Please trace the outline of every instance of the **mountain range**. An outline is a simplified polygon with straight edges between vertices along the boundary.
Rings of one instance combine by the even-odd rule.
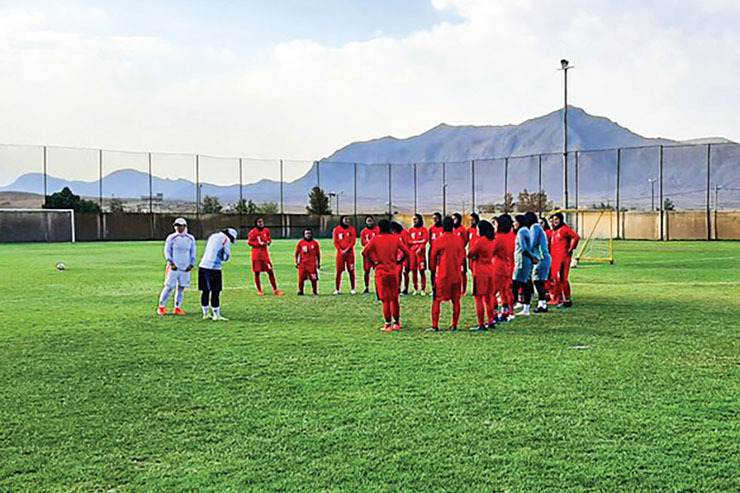
[[[522,189],[537,190],[541,179],[543,188],[557,205],[562,203],[563,173],[562,167],[563,113],[559,110],[517,125],[485,126],[454,126],[441,124],[417,136],[401,139],[389,136],[351,144],[316,162],[304,176],[282,186],[286,212],[304,210],[309,190],[318,182],[325,191],[338,193],[344,211],[351,210],[354,199],[356,169],[358,210],[388,210],[389,176],[394,210],[411,210],[414,205],[414,172],[416,176],[416,203],[421,208],[440,208],[444,193],[449,208],[463,208],[470,203],[474,168],[476,203],[502,202],[505,174],[509,190],[516,196]],[[723,138],[696,139],[684,143],[668,139],[643,137],[604,117],[590,115],[581,108],[569,107],[568,116],[569,150],[579,150],[578,179],[580,206],[614,201],[616,181],[616,148],[653,147],[646,149],[626,149],[622,151],[620,177],[622,202],[626,207],[641,208],[648,206],[651,200],[650,180],[658,177],[658,145],[668,146],[664,152],[664,193],[679,207],[701,207],[706,197],[706,144],[715,144],[712,156],[712,184],[724,185],[740,181],[740,148]],[[145,173],[129,169],[114,172],[104,177],[104,197],[138,198],[149,193],[149,176]],[[165,200],[194,201],[196,184],[184,179],[172,180],[153,176],[153,193],[162,193]],[[243,196],[256,202],[279,202],[280,182],[264,179],[243,185]],[[48,190],[55,191],[67,186],[80,196],[98,197],[99,182],[70,181],[48,176]],[[43,180],[41,173],[28,173],[0,191],[43,193]],[[217,186],[203,181],[201,195],[217,196],[225,204],[239,199],[239,185]],[[570,152],[569,171],[570,204],[575,198],[575,153]],[[504,156],[530,156],[505,160]],[[208,170],[201,169],[201,176],[207,176]],[[538,154],[545,154],[540,165]]]

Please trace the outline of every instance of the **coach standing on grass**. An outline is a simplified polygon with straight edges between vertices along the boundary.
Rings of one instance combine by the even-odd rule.
[[[209,318],[209,306],[212,310],[212,320],[217,321],[225,321],[229,320],[220,315],[220,294],[223,288],[222,272],[221,267],[222,263],[228,261],[231,255],[231,244],[235,243],[237,236],[237,231],[233,227],[222,231],[214,233],[209,236],[204,253],[199,265],[198,287],[201,292],[201,304],[203,312],[203,319]]]
[[[157,313],[161,315],[166,315],[166,306],[173,290],[176,289],[174,315],[185,315],[182,309],[185,289],[190,286],[191,277],[190,272],[194,268],[196,260],[196,240],[187,230],[187,221],[183,218],[177,218],[174,222],[175,231],[167,237],[164,248],[164,255],[167,262],[164,287],[161,293]]]

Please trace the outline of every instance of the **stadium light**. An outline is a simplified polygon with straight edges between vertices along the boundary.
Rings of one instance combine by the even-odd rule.
[[[564,75],[564,101],[563,124],[563,163],[563,183],[564,203],[566,209],[569,206],[568,201],[568,148],[567,125],[568,99],[568,81],[567,74],[568,70],[574,68],[567,59],[560,59],[561,68],[559,70],[563,71]]]

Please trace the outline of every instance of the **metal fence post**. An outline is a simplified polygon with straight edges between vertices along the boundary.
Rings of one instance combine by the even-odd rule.
[[[388,166],[388,203],[389,219],[392,219],[393,215],[392,202],[392,181],[391,168],[391,164],[389,161]]]
[[[503,208],[505,213],[508,213],[507,201],[508,193],[508,167],[509,159],[507,156],[504,160],[504,189]]]
[[[414,214],[418,214],[418,201],[417,168],[417,163],[413,163],[414,195]]]
[[[620,199],[620,184],[621,162],[621,148],[617,149],[616,174],[616,208],[617,228],[616,233],[617,239],[620,239],[620,231],[621,227],[620,216],[621,212]]]
[[[357,175],[358,169],[356,161],[353,165],[353,214],[355,219],[355,223],[357,223],[357,202],[358,204],[357,197]]]
[[[43,146],[43,186],[44,196],[46,199],[47,193],[48,195],[47,184],[47,146]]]
[[[442,214],[444,218],[446,215],[446,191],[447,187],[446,178],[446,164],[444,161],[442,164]]]
[[[578,209],[579,207],[579,151],[575,151],[575,208]],[[575,215],[578,217],[578,214]]]
[[[317,185],[320,189],[321,188],[320,171],[320,161],[314,161],[314,165],[316,166],[317,178]]]
[[[99,173],[99,204],[102,213],[103,201],[103,150],[99,149],[98,157]]]
[[[148,151],[148,169],[149,191],[149,203],[150,223],[151,239],[154,239],[155,235],[155,229],[153,207],[153,188],[152,165],[152,153]]]
[[[242,204],[244,199],[243,198],[243,161],[241,157],[239,159],[239,200],[240,204]]]
[[[196,205],[196,216],[199,226],[200,224],[200,193],[199,170],[199,156],[197,153],[195,156],[196,187],[195,193]]]
[[[284,164],[282,159],[280,159],[279,162],[280,185],[280,214],[283,215],[284,213]]]
[[[710,240],[712,239],[711,212],[710,196],[711,186],[711,149],[712,143],[707,144],[707,159],[706,163],[707,169],[706,197],[706,212],[707,234],[707,239]]]
[[[538,196],[539,214],[542,215],[544,211],[545,203],[543,196],[542,183],[542,154],[538,154]]]
[[[659,213],[660,227],[660,241],[664,240],[664,219],[665,215],[664,206],[663,170],[664,160],[664,148],[662,144],[659,147],[659,206],[660,215]]]
[[[475,212],[475,159],[471,160],[471,212]]]

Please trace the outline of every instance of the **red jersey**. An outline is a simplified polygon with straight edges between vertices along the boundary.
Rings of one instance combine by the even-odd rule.
[[[429,240],[430,246],[434,241],[442,236],[443,232],[443,227],[441,226],[431,226],[429,229]]]
[[[480,237],[479,231],[477,227],[471,227],[467,229],[467,242],[471,251],[474,246],[475,242],[477,242]]]
[[[397,262],[405,255],[407,258],[410,254],[408,248],[402,243],[400,235],[392,234],[380,234],[364,248],[362,253],[364,257],[368,258],[375,266],[376,276],[381,275],[397,275]]]
[[[295,255],[295,260],[301,267],[308,268],[314,268],[317,266],[320,259],[320,248],[319,244],[316,240],[306,241],[305,239],[301,239],[296,246]]]
[[[347,253],[353,253],[353,248],[356,242],[357,236],[355,228],[351,226],[345,227],[340,226],[334,227],[333,234],[333,241],[336,251],[351,250]]]
[[[573,250],[577,247],[580,238],[578,234],[566,224],[563,224],[562,226],[554,230],[551,243],[551,256],[562,258],[572,255]]]
[[[475,256],[475,277],[493,277],[495,273],[493,262],[495,247],[495,240],[491,240],[486,237],[478,237],[475,242],[471,244],[469,256],[472,260]]]
[[[417,252],[425,252],[426,248],[426,244],[429,240],[429,233],[427,229],[423,227],[411,227],[408,231],[410,238],[410,247],[412,251]]]
[[[493,262],[495,276],[511,277],[514,269],[514,254],[516,237],[512,231],[508,233],[497,233],[494,240],[494,258]]]
[[[464,244],[466,247],[468,243],[468,230],[465,226],[461,225],[456,228],[453,229],[453,233],[454,233],[464,240]]]
[[[554,231],[551,229],[546,229],[545,232],[548,242],[548,248],[550,248],[552,243],[552,239],[554,234]]]
[[[430,270],[435,273],[436,282],[450,284],[462,282],[462,268],[465,258],[465,250],[464,241],[457,235],[454,233],[445,233],[434,242],[431,248],[430,255]]]
[[[372,228],[365,227],[361,232],[360,236],[361,240],[361,244],[364,248],[374,237],[380,234],[379,226],[375,226]]]
[[[268,251],[268,246],[271,241],[271,236],[270,231],[267,227],[263,227],[261,230],[256,227],[254,227],[248,234],[247,244],[252,248],[251,257],[253,261],[269,261],[270,259]]]

